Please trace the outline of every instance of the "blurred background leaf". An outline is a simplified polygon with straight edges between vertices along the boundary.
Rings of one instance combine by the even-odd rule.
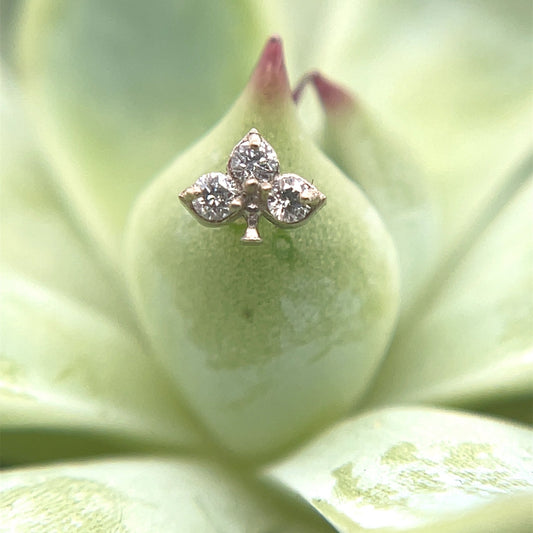
[[[220,117],[243,85],[260,45],[269,33],[278,32],[286,39],[289,69],[295,77],[318,66],[329,76],[352,89],[394,136],[401,137],[427,176],[445,224],[442,245],[443,254],[468,227],[472,215],[490,201],[531,143],[531,95],[533,60],[530,50],[533,27],[529,0],[512,0],[504,5],[497,0],[456,2],[409,0],[393,5],[385,1],[279,2],[160,2],[156,8],[143,2],[126,2],[39,0],[27,3],[21,21],[17,60],[45,148],[76,209],[111,256],[116,256],[116,245],[133,198],[154,173]],[[307,106],[305,121],[312,121],[313,111]]]
[[[437,261],[441,247],[441,222],[439,218],[438,202],[429,191],[428,179],[418,166],[410,158],[407,148],[386,132],[382,126],[359,99],[354,97],[348,90],[333,83],[316,71],[303,78],[294,91],[294,98],[298,103],[307,84],[316,90],[325,115],[325,121],[320,143],[326,154],[355,182],[359,185],[379,212],[394,242],[397,251],[401,280],[401,312],[406,313],[425,287]]]
[[[376,381],[370,388],[370,403],[422,402],[468,406],[479,408],[485,403],[492,403],[495,396],[502,402],[520,399],[525,405],[513,415],[531,421],[533,373],[533,251],[531,207],[533,203],[532,161],[522,171],[527,180],[499,214],[482,232],[474,245],[458,263],[449,277],[441,280],[442,284],[424,308],[398,332]]]
[[[312,43],[306,43],[307,54],[298,61],[298,67],[305,70],[318,67],[330,78],[350,88],[377,113],[380,120],[405,142],[428,175],[440,204],[445,226],[445,249],[468,227],[471,215],[492,197],[532,144],[531,115],[532,110],[533,60],[532,47],[533,20],[530,0],[514,0],[504,3],[498,0],[469,0],[458,2],[435,0],[409,0],[393,3],[382,0],[334,0],[325,7],[310,10],[315,16]],[[293,2],[287,12],[292,13],[291,26],[298,24],[300,9]],[[300,19],[305,23],[310,15],[306,14]]]
[[[32,460],[107,451],[120,446],[184,446],[196,441],[193,430],[181,411],[174,391],[152,360],[144,337],[137,325],[124,282],[100,255],[53,178],[45,156],[39,150],[19,101],[20,95],[11,79],[4,74],[0,105],[2,160],[0,208],[1,235],[0,266],[2,277],[0,288],[0,333],[2,344],[0,359],[0,423],[2,427],[2,455],[4,461]],[[32,439],[32,433],[41,432],[37,449],[24,443]],[[85,432],[85,442],[75,436]]]
[[[20,74],[44,149],[77,211],[94,229],[94,234],[109,254],[116,257],[118,241],[133,199],[139,191],[173,156],[210,127],[230,104],[246,79],[254,58],[263,41],[254,5],[244,1],[228,2],[158,2],[157,7],[145,1],[93,1],[67,2],[60,0],[38,0],[26,3],[20,26]]]

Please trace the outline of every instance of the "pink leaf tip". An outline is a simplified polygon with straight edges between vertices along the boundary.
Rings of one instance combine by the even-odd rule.
[[[304,76],[298,84],[293,92],[293,99],[297,104],[300,99],[304,89],[309,84],[313,85],[326,112],[331,113],[337,113],[346,111],[354,108],[356,103],[355,97],[346,89],[330,81],[317,71],[313,71]]]
[[[262,95],[265,99],[270,100],[290,95],[290,87],[286,68],[282,42],[281,38],[275,35],[268,40],[264,48],[250,80],[250,85],[254,90]]]

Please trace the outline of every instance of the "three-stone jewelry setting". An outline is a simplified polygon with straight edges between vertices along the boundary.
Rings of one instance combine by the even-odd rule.
[[[246,244],[260,244],[262,240],[256,228],[261,214],[275,225],[285,228],[292,228],[302,225],[326,203],[326,197],[315,186],[296,174],[288,173],[280,175],[278,158],[273,148],[259,133],[256,129],[251,129],[248,133],[233,149],[227,164],[227,174],[212,172],[203,175],[190,187],[181,192],[179,197],[182,202],[198,220],[205,225],[214,227],[230,223],[243,216],[248,226],[240,242]]]

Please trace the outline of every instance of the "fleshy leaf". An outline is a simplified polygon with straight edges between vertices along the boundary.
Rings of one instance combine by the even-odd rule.
[[[528,396],[531,401],[533,376],[533,301],[531,294],[533,283],[533,242],[531,238],[531,206],[533,202],[533,180],[530,179],[484,231],[474,246],[458,265],[420,318],[398,335],[380,372],[376,383],[372,385],[369,402],[373,404],[406,401],[468,405],[493,404]]]
[[[252,456],[280,449],[339,416],[361,393],[379,363],[394,325],[398,299],[396,261],[393,246],[380,218],[361,192],[305,138],[299,127],[291,97],[279,39],[270,40],[244,94],[214,130],[180,158],[140,197],[128,229],[128,256],[131,284],[144,323],[163,363],[195,411],[225,446],[237,453]],[[224,171],[232,147],[254,126],[276,150],[282,171],[294,172],[312,182],[328,197],[329,203],[303,227],[292,230],[280,229],[261,219],[260,230],[264,243],[256,247],[243,247],[239,240],[244,226],[235,224],[212,229],[200,225],[177,200],[177,194],[206,172]]]
[[[14,46],[14,34],[17,27],[21,4],[16,0],[3,0],[1,3],[0,32],[0,46],[1,62],[4,64],[10,64],[13,58]]]
[[[105,251],[116,258],[118,241],[134,197],[149,179],[177,152],[199,136],[226,107],[244,79],[239,73],[249,67],[253,59],[250,55],[262,38],[255,7],[245,0],[229,3],[204,0],[192,3],[136,0],[109,2],[102,0],[85,0],[74,3],[55,0],[42,0],[37,2],[27,2],[20,33],[21,73],[28,102],[47,153],[75,208],[90,225]],[[237,13],[240,23],[234,24]]]
[[[9,76],[4,72],[2,78],[0,109],[2,126],[1,139],[3,151],[0,187],[1,191],[0,200],[1,241],[0,252],[2,265],[27,277],[42,285],[81,301],[120,322],[131,326],[133,321],[125,293],[123,282],[94,247],[86,229],[75,216],[54,179],[31,133],[31,129],[20,106],[20,95]]]
[[[17,106],[16,90],[5,76],[2,88],[2,145],[6,155],[2,161],[1,190],[1,219],[2,227],[0,305],[1,321],[0,392],[0,423],[4,429],[2,447],[4,460],[19,460],[26,454],[35,455],[21,441],[36,439],[30,432],[93,432],[124,440],[153,441],[153,445],[173,445],[193,442],[193,432],[178,408],[176,399],[165,378],[157,373],[157,368],[144,353],[122,281],[92,246],[83,227],[79,226],[47,169],[34,143],[23,114]]]
[[[167,532],[240,533],[286,532],[315,533],[331,531],[330,527],[318,520],[308,511],[292,507],[288,504],[280,507],[268,495],[237,480],[219,467],[194,461],[138,458],[69,464],[4,472],[0,480],[0,523],[10,531],[22,533],[60,531],[64,533],[86,532],[141,533]]]
[[[329,7],[324,15],[303,63],[305,69],[320,67],[331,78],[355,90],[392,132],[403,139],[423,166],[434,188],[446,222],[443,228],[445,246],[468,229],[471,216],[497,191],[511,168],[529,150],[531,139],[532,79],[533,59],[531,54],[533,27],[530,0],[518,0],[505,4],[498,0],[450,2],[407,0],[400,2],[387,2],[342,0]],[[292,10],[298,14],[298,5]]]
[[[402,281],[402,305],[405,309],[413,300],[426,281],[435,261],[436,252],[439,248],[439,232],[437,222],[437,208],[431,196],[425,176],[409,156],[408,149],[395,142],[385,132],[361,101],[352,96],[347,90],[333,83],[320,74],[315,72],[304,78],[294,94],[295,99],[299,98],[300,93],[308,82],[315,87],[326,115],[326,119],[321,143],[327,155],[350,177],[359,184],[379,211],[397,247]]]
[[[271,478],[299,493],[342,532],[419,530],[465,532],[490,530],[494,522],[520,525],[515,531],[527,531],[527,526],[532,524],[530,501],[533,494],[533,432],[525,428],[475,416],[430,409],[399,408],[375,412],[351,419],[335,426],[312,441],[292,456],[269,468],[265,473]]]
[[[196,441],[193,430],[180,409],[178,401],[166,377],[159,372],[156,363],[146,356],[138,342],[126,330],[90,308],[58,293],[40,286],[29,280],[4,273],[1,287],[0,310],[2,329],[2,355],[0,359],[0,423],[4,431],[92,431],[112,437],[158,446],[184,446]],[[6,460],[15,452],[4,443],[2,451]]]

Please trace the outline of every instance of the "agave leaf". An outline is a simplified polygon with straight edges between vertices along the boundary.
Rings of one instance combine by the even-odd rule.
[[[191,460],[141,458],[110,460],[68,464],[4,472],[0,481],[0,520],[4,528],[22,533],[37,531],[60,531],[64,533],[94,531],[121,533],[148,533],[170,531],[224,533],[262,533],[266,531],[312,533],[331,531],[329,527],[301,510],[295,510],[289,505],[277,506],[269,495],[239,481],[220,467]]]
[[[128,232],[128,259],[130,280],[140,314],[166,368],[197,413],[225,446],[240,454],[254,456],[275,451],[339,416],[359,395],[381,359],[395,321],[398,294],[396,264],[393,246],[380,218],[360,190],[334,167],[301,132],[292,103],[279,40],[271,39],[243,95],[215,129],[182,156],[143,194],[133,213]],[[224,172],[232,147],[254,126],[277,151],[282,172],[294,172],[312,182],[328,197],[329,203],[303,227],[293,230],[278,229],[266,221],[259,222],[264,244],[256,247],[243,247],[239,240],[244,230],[238,223],[210,230],[197,223],[177,200],[177,194],[207,172]]]
[[[297,492],[317,509],[341,532],[382,531],[450,531],[457,532],[487,531],[497,523],[506,525],[504,531],[526,531],[533,524],[530,503],[533,487],[532,431],[519,426],[501,423],[480,417],[433,409],[398,408],[379,411],[348,420],[331,428],[291,456],[268,468],[265,472],[268,477]],[[517,529],[508,529],[507,525],[515,525]]]

